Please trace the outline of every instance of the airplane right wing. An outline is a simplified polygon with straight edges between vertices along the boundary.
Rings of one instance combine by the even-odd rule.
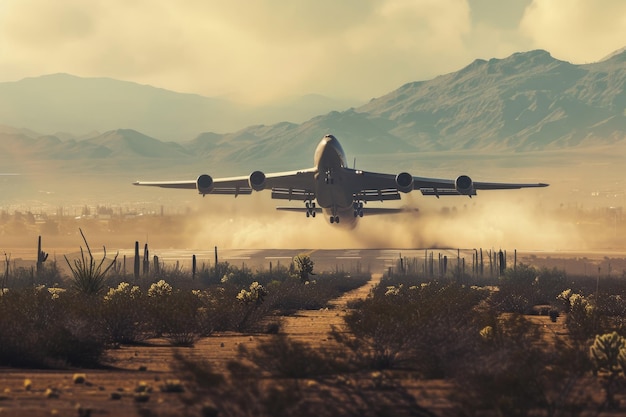
[[[407,193],[414,190],[419,190],[422,194],[427,196],[462,195],[471,196],[476,195],[476,190],[499,190],[544,187],[549,185],[544,183],[510,183],[488,182],[474,182],[468,175],[461,175],[454,179],[443,179],[412,176],[405,172],[396,175],[356,170],[346,169],[355,197],[363,201],[375,201],[396,200],[400,199],[400,192]]]

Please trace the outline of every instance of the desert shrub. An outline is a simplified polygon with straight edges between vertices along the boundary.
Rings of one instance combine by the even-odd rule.
[[[94,258],[86,238],[80,229],[81,234],[87,250],[87,256],[81,245],[80,249],[81,257],[74,260],[73,265],[65,255],[64,257],[72,275],[72,282],[73,288],[82,293],[89,295],[97,294],[105,288],[105,281],[107,272],[116,264],[117,253],[108,266],[104,265],[106,258],[106,248],[103,248],[104,251],[102,259],[98,263]]]
[[[566,288],[566,280],[565,273],[556,269],[549,270],[544,268],[540,270],[528,265],[520,264],[514,269],[507,269],[503,277],[498,282],[499,291],[492,296],[491,301],[496,308],[501,311],[507,312],[527,314],[531,312],[533,306],[543,304],[553,304],[558,294]]]
[[[160,299],[160,305],[165,314],[162,315],[164,336],[175,346],[191,346],[196,342],[203,332],[201,323],[202,315],[202,305],[200,299],[190,291],[176,290],[166,297]]]
[[[109,337],[111,342],[115,344],[128,344],[137,343],[150,337],[150,314],[145,296],[141,291],[138,286],[132,286],[126,282],[122,282],[115,288],[110,288],[107,294],[103,297],[102,318]]]
[[[568,289],[561,293],[558,298],[564,305],[567,312],[565,323],[571,338],[577,341],[584,341],[594,338],[595,335],[601,333],[606,324],[605,316],[601,315],[595,305],[592,299],[578,293],[574,293]]]
[[[42,265],[39,271],[35,273],[35,284],[42,285],[49,287],[60,284],[64,281],[60,269],[55,259]]]
[[[48,290],[44,286],[21,289],[12,289],[0,297],[0,363],[12,366],[41,367],[88,366],[97,366],[105,350],[107,339],[103,331],[98,300]]]
[[[337,351],[329,351],[322,348],[312,348],[309,344],[293,340],[284,335],[275,335],[257,344],[254,349],[247,349],[244,344],[239,346],[239,357],[255,364],[256,367],[274,377],[287,378],[310,378],[335,373],[339,370],[347,370],[347,365],[341,361]]]
[[[335,338],[353,352],[355,360],[368,367],[375,369],[406,368],[415,370],[429,378],[454,375],[457,363],[473,353],[474,347],[479,341],[479,330],[483,323],[477,305],[488,296],[487,291],[454,284],[433,283],[410,287],[400,286],[387,286],[388,282],[383,281],[365,301],[344,317],[349,333],[333,332]]]
[[[454,380],[456,388],[451,397],[458,407],[458,415],[500,415],[515,416],[538,415],[579,415],[586,410],[593,411],[600,406],[589,388],[588,376],[592,368],[588,345],[571,339],[566,335],[550,334],[551,341],[546,343],[546,336],[534,322],[519,314],[503,314],[492,317],[492,321],[480,331],[482,341],[472,360],[464,363]]]

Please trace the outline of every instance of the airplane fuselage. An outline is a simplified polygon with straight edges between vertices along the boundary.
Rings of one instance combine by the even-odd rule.
[[[344,186],[344,170],[347,166],[346,156],[338,140],[333,135],[326,135],[319,144],[316,149],[314,157],[314,161],[317,172],[315,176],[315,190],[317,203],[322,208],[329,219],[334,223],[339,223],[340,217],[343,224],[355,226],[358,216],[354,216],[354,196],[352,190]]]

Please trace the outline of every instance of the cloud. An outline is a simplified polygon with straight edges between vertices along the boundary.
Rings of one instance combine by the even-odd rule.
[[[440,73],[446,66],[444,62],[455,57],[462,48],[462,37],[469,29],[469,8],[464,0],[425,0],[349,1],[311,0],[287,3],[270,0],[247,2],[196,1],[174,2],[164,0],[102,1],[61,0],[51,3],[45,0],[6,0],[0,12],[0,46],[8,63],[0,78],[30,76],[53,72],[67,72],[85,76],[108,76],[146,83],[181,91],[195,92],[207,95],[237,94],[260,100],[282,95],[318,92],[339,96],[360,96],[386,92],[406,82]],[[423,59],[429,55],[438,55],[439,59]]]
[[[593,61],[623,46],[626,33],[626,4],[620,0],[532,0],[514,0],[499,7],[501,19],[497,20],[491,7],[483,0],[305,0],[284,3],[276,0],[243,1],[191,0],[180,2],[165,0],[56,0],[3,0],[0,4],[0,46],[3,56],[0,80],[7,81],[49,73],[64,72],[81,76],[110,77],[210,96],[227,95],[247,101],[263,102],[280,97],[317,93],[339,98],[357,98],[363,101],[386,93],[408,82],[429,79],[441,74],[457,70],[477,58],[504,57],[514,52],[535,48],[547,49],[557,58],[580,62]]]
[[[616,50],[626,46],[626,3],[621,0],[533,0],[532,4],[527,8],[520,26],[524,34],[531,38],[535,47],[545,49],[551,52],[553,56],[576,63],[595,62]]]

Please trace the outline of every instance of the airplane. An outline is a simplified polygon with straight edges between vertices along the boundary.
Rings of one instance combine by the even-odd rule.
[[[322,138],[314,153],[314,167],[303,170],[265,174],[261,171],[254,171],[248,176],[213,179],[210,175],[202,174],[194,180],[176,181],[137,181],[132,184],[139,186],[153,186],[167,188],[194,189],[204,196],[208,194],[235,195],[250,195],[254,191],[271,190],[271,199],[304,201],[305,207],[277,207],[278,210],[306,212],[306,217],[315,217],[317,213],[324,212],[331,224],[340,224],[354,228],[358,219],[367,214],[379,214],[406,211],[401,208],[367,208],[363,205],[370,201],[378,201],[401,200],[401,194],[419,190],[423,195],[436,197],[454,195],[475,196],[477,190],[495,190],[546,187],[546,183],[509,183],[475,182],[467,175],[460,175],[455,180],[417,177],[405,172],[390,174],[372,172],[349,168],[345,153],[337,139],[333,135],[329,134]]]

